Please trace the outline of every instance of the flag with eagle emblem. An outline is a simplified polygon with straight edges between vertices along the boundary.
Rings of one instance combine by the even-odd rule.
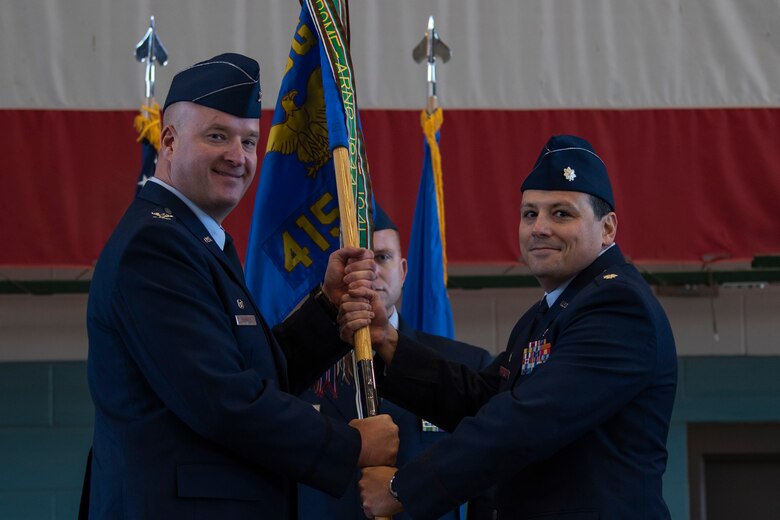
[[[325,50],[321,44],[306,2],[304,2],[293,39],[275,110],[259,180],[249,238],[245,266],[247,284],[266,319],[272,326],[282,321],[306,294],[323,279],[329,254],[339,247],[339,217],[337,191],[332,154],[332,148],[348,145],[344,109]]]

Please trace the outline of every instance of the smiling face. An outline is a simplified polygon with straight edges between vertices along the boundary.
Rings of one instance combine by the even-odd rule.
[[[614,243],[617,226],[617,219],[614,212],[610,212],[599,220],[595,216],[589,195],[581,192],[559,191],[525,190],[522,198],[519,237],[522,256],[529,267],[532,274],[537,278],[544,289],[549,292],[590,265],[598,256],[602,249]]]
[[[407,271],[407,264],[406,259],[402,257],[401,253],[399,233],[391,228],[377,231],[373,235],[373,245],[374,257],[377,267],[377,278],[374,287],[388,312],[388,316],[393,306],[397,303],[401,296],[403,285]]]
[[[240,201],[254,177],[257,164],[257,144],[259,136],[259,119],[241,118],[207,107],[187,102],[180,102],[167,107],[165,114],[165,126],[162,130],[160,156],[155,176],[177,189],[206,213],[220,223]]]

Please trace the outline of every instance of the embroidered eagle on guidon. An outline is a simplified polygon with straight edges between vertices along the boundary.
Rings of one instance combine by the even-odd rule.
[[[316,177],[317,171],[331,158],[328,136],[325,104],[322,83],[322,72],[320,66],[312,72],[307,81],[307,93],[305,102],[302,107],[295,104],[295,99],[299,92],[294,88],[282,96],[280,103],[285,112],[285,121],[272,126],[269,135],[266,153],[271,152],[278,152],[286,156],[296,152],[299,161],[305,163],[308,177]]]

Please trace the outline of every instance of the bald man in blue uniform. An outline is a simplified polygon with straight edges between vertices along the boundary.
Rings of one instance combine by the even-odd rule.
[[[666,442],[676,387],[676,353],[672,332],[664,311],[639,272],[626,261],[615,243],[617,216],[606,166],[588,142],[576,136],[554,136],[548,141],[522,186],[519,234],[522,257],[545,291],[545,297],[518,320],[506,350],[490,367],[478,373],[440,359],[435,352],[389,327],[375,297],[372,310],[378,315],[372,326],[373,345],[387,366],[377,365],[380,394],[455,432],[399,468],[366,468],[360,482],[363,504],[368,516],[392,514],[404,509],[415,519],[430,519],[494,485],[498,519],[669,519],[669,512],[662,496],[662,479],[667,459]],[[368,306],[356,300],[342,305],[351,327],[364,326]]]
[[[316,413],[309,404],[294,396],[347,350],[337,335],[334,306],[354,279],[373,279],[368,251],[345,248],[333,254],[320,292],[287,321],[271,331],[250,296],[236,249],[220,224],[242,198],[256,171],[260,108],[259,64],[239,54],[223,54],[179,72],[174,78],[165,104],[160,152],[154,178],[144,186],[111,235],[96,266],[90,290],[87,315],[89,341],[88,374],[95,415],[91,479],[86,483],[90,519],[201,519],[254,518],[290,520],[296,517],[295,482],[303,482],[335,495],[343,493],[358,466],[394,459],[398,444],[397,428],[386,415],[346,424]],[[354,260],[345,276],[345,264]]]

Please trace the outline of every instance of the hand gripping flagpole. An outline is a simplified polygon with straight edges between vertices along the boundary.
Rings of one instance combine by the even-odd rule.
[[[374,416],[379,413],[379,401],[374,374],[372,350],[369,327],[365,327],[356,331],[354,335],[354,347],[357,372],[355,376],[359,387],[360,401],[359,418]],[[341,229],[344,245],[356,247],[361,247],[358,232],[356,206],[353,194],[349,163],[350,163],[348,148],[343,147],[333,149],[341,223]]]

